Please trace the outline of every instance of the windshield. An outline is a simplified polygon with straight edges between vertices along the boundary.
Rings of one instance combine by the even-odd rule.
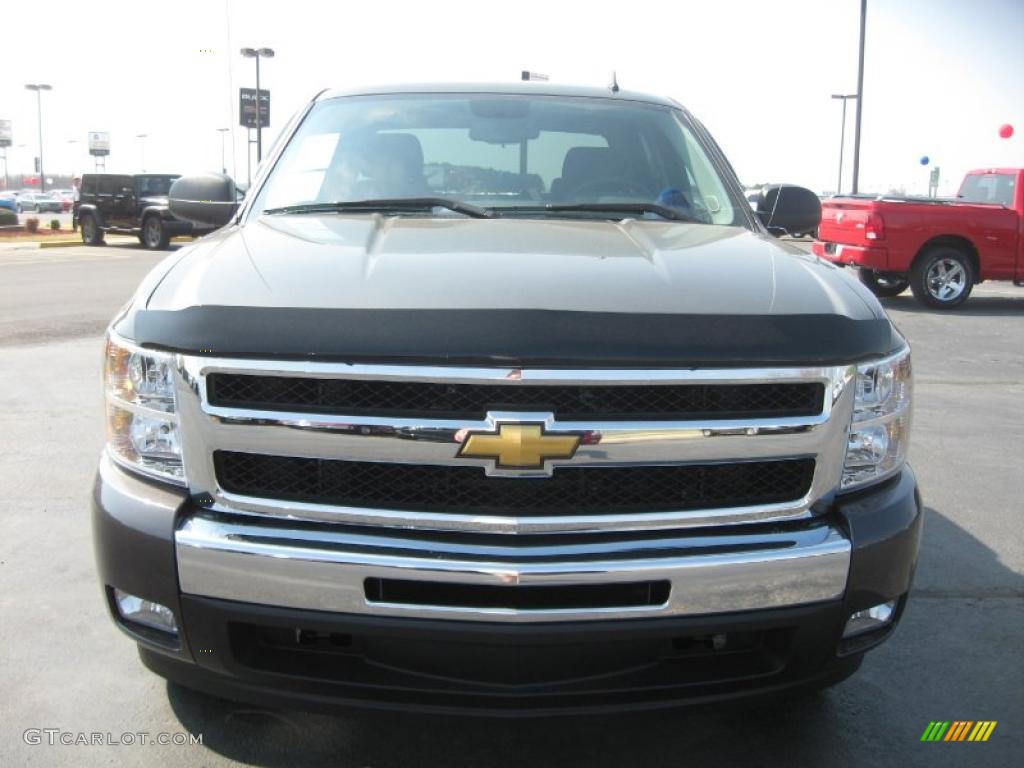
[[[616,216],[614,204],[624,204],[624,215],[660,217],[637,204],[651,204],[680,211],[692,220],[729,225],[745,224],[727,187],[680,111],[666,106],[598,98],[475,94],[457,95],[414,95],[343,97],[316,104],[280,157],[253,208],[258,212],[304,205],[366,201],[441,198],[492,210],[503,215]],[[460,215],[449,209],[437,211],[438,215]],[[587,211],[588,204],[602,207],[600,211]]]
[[[1009,208],[1013,207],[1014,201],[1016,174],[1008,173],[969,174],[964,181],[958,197],[969,202],[999,204]]]

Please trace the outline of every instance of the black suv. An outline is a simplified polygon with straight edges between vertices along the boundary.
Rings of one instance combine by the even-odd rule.
[[[136,235],[145,247],[156,250],[166,248],[171,238],[178,235],[204,234],[212,230],[199,228],[172,215],[168,209],[168,189],[179,176],[174,174],[83,174],[77,216],[81,224],[83,243],[90,245],[101,245],[105,232],[111,232]]]

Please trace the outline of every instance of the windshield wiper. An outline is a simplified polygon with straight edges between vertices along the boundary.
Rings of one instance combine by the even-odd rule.
[[[548,204],[541,206],[502,206],[500,210],[504,212],[567,212],[634,213],[639,214],[652,213],[668,220],[693,222],[694,223],[707,223],[704,218],[670,207],[651,202],[624,202],[622,203],[584,203],[562,204]]]
[[[457,200],[441,197],[417,197],[415,198],[400,198],[301,204],[268,209],[264,210],[263,214],[294,214],[344,212],[414,211],[435,208],[443,208],[475,218],[492,218],[495,214],[490,210]]]

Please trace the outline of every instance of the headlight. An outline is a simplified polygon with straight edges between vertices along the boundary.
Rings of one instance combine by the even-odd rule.
[[[174,362],[172,354],[142,349],[109,335],[106,343],[104,381],[106,399],[107,449],[114,460],[144,474],[185,485],[185,481],[174,389]]]
[[[911,398],[912,380],[909,348],[881,361],[858,366],[855,401],[842,481],[842,489],[847,490],[880,480],[897,472],[905,462],[911,417]]]

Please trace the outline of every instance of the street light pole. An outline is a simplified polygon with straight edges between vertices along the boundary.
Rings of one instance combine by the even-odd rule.
[[[843,162],[845,139],[846,109],[848,100],[857,98],[856,94],[834,94],[830,97],[835,100],[842,100],[842,119],[838,177],[836,193],[837,195],[842,193],[842,182]]]
[[[220,133],[221,139],[221,148],[222,170],[222,174],[227,175],[225,157],[225,142],[226,134],[231,128],[219,128],[215,129]]]
[[[256,59],[256,125],[257,163],[261,162],[262,156],[262,142],[261,138],[262,120],[261,94],[260,77],[260,58],[273,58],[275,54],[274,50],[266,47],[257,49],[245,47],[240,52],[244,57]]]
[[[37,110],[39,141],[39,160],[40,192],[45,191],[45,176],[43,160],[43,137],[41,107],[41,91],[52,91],[52,86],[48,84],[39,83],[41,84],[26,84],[24,88],[36,92],[37,98]]]
[[[857,194],[859,190],[859,168],[862,110],[863,100],[863,86],[866,18],[867,0],[861,0],[858,72],[856,113],[855,124],[854,153],[853,170],[852,193]]]
[[[255,60],[256,68],[256,86],[257,124],[257,164],[261,163],[262,154],[261,131],[262,123],[261,107],[260,66],[260,57],[258,53]]]

